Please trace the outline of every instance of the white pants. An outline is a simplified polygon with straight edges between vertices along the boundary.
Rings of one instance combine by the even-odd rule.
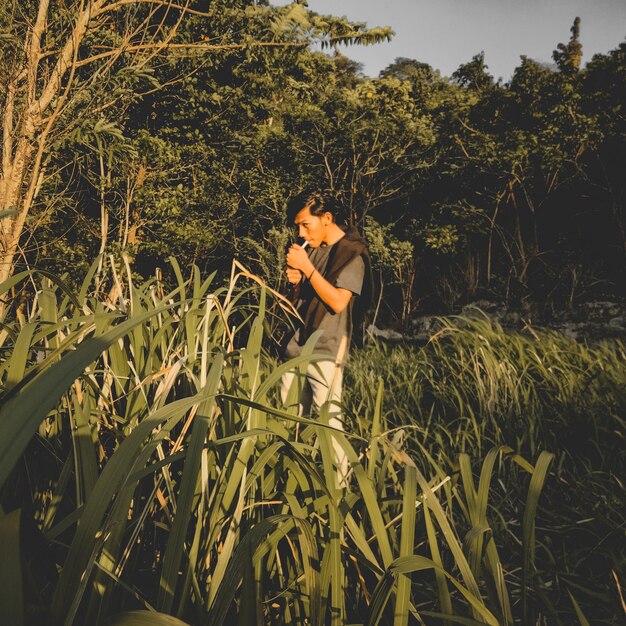
[[[340,407],[342,388],[343,368],[333,360],[323,360],[308,364],[305,376],[300,375],[295,371],[288,372],[281,377],[281,399],[284,406],[287,402],[292,385],[299,385],[299,392],[296,396],[300,415],[310,416],[312,407],[319,409],[328,401],[329,425],[334,428],[344,430],[340,412]],[[337,470],[339,486],[347,485],[348,460],[344,450],[335,437],[331,436],[332,444],[335,456],[335,463]]]

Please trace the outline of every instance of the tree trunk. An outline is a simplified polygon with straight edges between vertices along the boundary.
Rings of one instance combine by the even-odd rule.
[[[89,2],[78,15],[73,29],[59,53],[56,63],[44,82],[39,75],[39,65],[42,58],[41,43],[47,28],[49,0],[40,0],[36,19],[27,38],[24,57],[21,64],[16,63],[14,74],[10,80],[3,112],[2,171],[0,175],[0,209],[11,209],[19,212],[16,216],[0,221],[0,283],[12,275],[19,250],[19,244],[31,206],[45,149],[48,134],[63,105],[62,80],[72,66],[76,52],[86,32],[93,6],[102,4],[104,0],[94,3]],[[44,117],[53,99],[61,97],[46,124]],[[15,124],[16,100],[21,103],[21,119]]]
[[[18,252],[19,241],[23,231],[30,206],[24,202],[23,192],[29,168],[32,164],[32,159],[34,151],[34,147],[26,136],[22,135],[17,147],[14,157],[0,179],[0,189],[3,193],[0,199],[0,210],[7,210],[11,209],[19,212],[16,216],[7,218],[0,221],[0,283],[12,276],[16,256]]]

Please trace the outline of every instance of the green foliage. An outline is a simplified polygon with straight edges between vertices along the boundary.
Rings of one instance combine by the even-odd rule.
[[[577,72],[580,67],[582,56],[582,45],[579,40],[580,34],[580,18],[576,17],[570,30],[572,34],[568,44],[558,44],[557,49],[553,53],[553,58],[560,71],[570,74]]]
[[[372,256],[373,266],[378,269],[389,272],[393,282],[402,283],[406,280],[404,273],[406,265],[411,263],[413,255],[413,247],[410,242],[400,241],[392,234],[392,225],[382,226],[369,216],[365,230],[367,238],[369,249]]]
[[[445,226],[433,226],[427,229],[424,235],[425,242],[428,247],[441,252],[454,252],[459,238],[458,234],[454,225],[447,225]]]
[[[259,279],[235,264],[229,285],[216,287],[193,267],[187,280],[173,261],[175,288],[169,291],[160,279],[135,284],[127,264],[104,274],[107,283],[91,285],[99,266],[97,259],[78,293],[70,292],[62,281],[33,273],[13,278],[3,289],[15,288],[31,275],[35,293],[24,293],[28,307],[9,311],[1,333],[4,442],[0,542],[16,544],[16,521],[28,515],[37,526],[43,546],[35,562],[13,553],[11,567],[19,558],[30,585],[23,610],[15,594],[14,616],[34,623],[37,608],[54,623],[141,624],[149,617],[156,623],[232,623],[234,619],[317,624],[392,621],[399,626],[417,618],[494,624],[511,623],[523,610],[538,617],[555,611],[545,599],[544,550],[535,546],[535,534],[546,533],[534,519],[544,510],[542,491],[551,455],[541,452],[534,467],[504,445],[486,452],[477,486],[468,454],[460,454],[463,439],[451,440],[444,456],[426,450],[411,433],[421,427],[411,419],[398,430],[384,406],[398,379],[366,388],[358,412],[361,430],[336,431],[325,425],[330,407],[323,407],[318,420],[283,411],[274,399],[280,375],[315,355],[276,366],[263,351],[264,321],[271,292]],[[352,468],[352,490],[338,489],[331,435],[343,447]],[[356,384],[348,402],[358,398]]]
[[[376,380],[387,371],[386,380],[390,387],[388,416],[400,425],[416,419],[426,421],[431,414],[441,415],[444,422],[464,424],[479,437],[466,443],[472,449],[479,447],[483,435],[495,443],[515,441],[516,448],[532,456],[543,446],[553,450],[579,451],[584,444],[583,431],[598,441],[603,453],[592,458],[606,471],[616,462],[614,446],[609,445],[620,426],[626,398],[621,390],[626,382],[626,349],[620,341],[607,341],[594,346],[587,346],[553,331],[530,329],[523,333],[507,332],[483,313],[474,318],[440,318],[440,328],[424,347],[414,349],[400,346],[393,348],[375,344],[354,357],[353,372],[364,372],[353,380],[356,398],[365,396]],[[394,406],[401,406],[403,412],[392,418]],[[590,449],[585,454],[589,458],[595,453]],[[412,380],[410,387],[405,385],[406,380]]]
[[[414,248],[411,241],[399,241],[393,233],[393,225],[381,226],[376,220],[367,216],[365,231],[372,260],[372,266],[379,279],[379,293],[378,302],[371,324],[375,324],[384,295],[385,286],[399,285],[402,295],[402,322],[407,323],[412,312],[412,290],[415,273],[414,254]]]
[[[588,347],[554,332],[529,328],[523,333],[507,332],[483,316],[475,318],[441,318],[440,328],[423,347],[394,346],[374,343],[352,354],[346,381],[345,402],[356,432],[366,432],[372,427],[368,411],[375,403],[376,382],[384,379],[385,395],[379,409],[391,432],[402,432],[408,448],[421,451],[414,458],[423,473],[435,472],[443,479],[439,468],[453,466],[459,469],[468,501],[463,513],[469,516],[476,531],[466,536],[473,550],[488,547],[482,566],[491,567],[490,589],[493,594],[499,588],[497,567],[489,551],[496,550],[500,562],[509,562],[515,553],[527,563],[524,576],[535,576],[535,594],[523,592],[524,623],[535,623],[540,612],[550,621],[567,623],[578,618],[568,616],[574,606],[576,615],[594,615],[594,623],[613,623],[621,611],[610,571],[621,572],[624,556],[619,537],[624,520],[622,475],[624,471],[621,449],[626,411],[626,348],[621,342],[607,342]],[[535,528],[544,528],[544,538],[530,551],[533,523],[524,523],[525,547],[505,534],[511,531],[510,499],[524,489],[531,493],[535,487],[509,486],[500,491],[495,482],[490,485],[495,453],[489,448],[507,443],[526,458],[535,458],[542,448],[555,453],[541,498],[548,505],[539,512]],[[470,487],[464,454],[477,455],[484,459],[479,491],[489,494],[489,507],[485,509]],[[490,525],[496,545],[479,543],[492,540],[473,507],[496,513],[499,522]],[[510,623],[505,616],[516,614],[515,598],[507,609],[506,597],[499,592],[501,623]],[[541,463],[544,472],[549,459],[546,455]],[[539,597],[547,603],[540,609],[537,603]],[[530,497],[525,506],[532,508]],[[572,604],[570,590],[576,597]]]
[[[484,51],[473,57],[471,61],[462,65],[452,74],[452,78],[461,85],[474,91],[481,92],[493,86],[493,77],[487,73],[488,66],[485,63]]]
[[[563,67],[555,70],[523,56],[509,83],[493,82],[481,52],[446,79],[427,64],[400,57],[376,78],[363,77],[358,66],[335,51],[332,57],[307,47],[312,40],[328,45],[383,41],[391,32],[330,16],[317,15],[300,2],[281,7],[249,1],[220,0],[185,18],[177,32],[178,48],[163,52],[162,59],[140,63],[122,55],[107,78],[105,90],[93,69],[79,67],[80,86],[62,120],[63,132],[55,136],[28,225],[36,234],[23,245],[27,259],[72,272],[75,281],[99,252],[129,253],[137,273],[147,277],[173,253],[185,264],[224,271],[223,259],[237,255],[279,288],[281,278],[275,261],[283,253],[274,234],[285,231],[284,204],[300,189],[313,186],[329,190],[344,206],[347,221],[363,226],[371,216],[397,240],[412,246],[411,283],[402,291],[391,283],[386,293],[394,299],[383,316],[388,323],[404,320],[419,304],[444,311],[479,294],[511,304],[549,299],[567,307],[587,298],[615,298],[623,295],[626,230],[623,212],[623,46],[580,68],[579,22],[572,29],[572,41],[559,52]],[[86,41],[84,54],[95,53],[103,40],[113,45],[140,7],[96,28]],[[202,50],[217,41],[220,50]],[[389,272],[382,280],[396,281]]]

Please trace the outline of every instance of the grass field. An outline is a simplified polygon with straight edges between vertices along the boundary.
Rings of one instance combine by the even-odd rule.
[[[317,420],[284,411],[276,400],[277,381],[289,367],[304,367],[314,351],[291,363],[279,365],[267,354],[269,324],[289,306],[240,267],[234,266],[229,284],[217,285],[193,268],[188,277],[173,263],[174,287],[155,279],[135,285],[129,267],[97,260],[81,288],[72,291],[58,278],[35,271],[18,275],[0,287],[11,300],[0,330],[0,452],[1,518],[0,607],[10,624],[334,624],[611,624],[623,614],[618,588],[623,572],[622,458],[626,379],[624,346],[618,343],[586,347],[552,333],[508,334],[488,320],[445,319],[440,333],[421,349],[371,344],[353,354],[347,377],[345,403],[346,434],[329,429],[327,406]],[[349,491],[339,488],[333,463],[332,436],[342,444],[353,468]]]
[[[352,356],[346,401],[355,427],[368,428],[367,411],[375,381],[383,379],[385,390],[381,413],[389,428],[400,428],[422,471],[441,474],[440,467],[463,485],[463,469],[458,456],[466,454],[482,460],[493,446],[508,445],[526,459],[536,459],[542,450],[555,454],[541,498],[536,524],[541,531],[536,547],[535,581],[542,587],[536,592],[545,604],[543,612],[549,623],[573,623],[577,618],[577,610],[573,614],[570,593],[587,608],[590,623],[618,623],[624,611],[618,580],[624,579],[624,418],[626,414],[626,346],[615,340],[588,346],[547,330],[528,329],[524,332],[505,332],[498,324],[486,318],[442,318],[440,329],[423,348],[371,344]],[[499,520],[497,540],[505,563],[519,562],[520,543],[518,511],[527,485],[521,472],[510,473],[502,466],[507,482],[493,481],[490,495],[493,520]],[[460,515],[458,530],[466,523]]]

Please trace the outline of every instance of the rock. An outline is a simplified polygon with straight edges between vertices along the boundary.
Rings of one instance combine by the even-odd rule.
[[[507,329],[520,331],[527,325],[537,328],[546,328],[560,332],[569,338],[581,341],[585,340],[618,339],[626,340],[626,303],[598,301],[582,303],[575,308],[555,310],[550,306],[535,305],[524,309],[507,309],[500,303],[483,300],[464,305],[458,312],[460,315],[472,318],[479,318],[485,315]],[[384,340],[394,342],[405,341],[422,343],[429,340],[439,329],[438,316],[432,315],[415,316],[410,322],[408,333],[401,333],[392,329],[381,329],[370,327],[371,334]]]
[[[391,329],[378,329],[375,325],[370,325],[367,330],[368,333],[374,337],[382,339],[388,341],[401,341],[405,339],[405,335]]]

